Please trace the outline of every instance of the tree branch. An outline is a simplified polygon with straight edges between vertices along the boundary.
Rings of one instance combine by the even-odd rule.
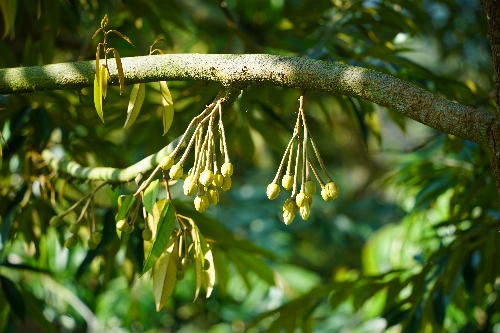
[[[126,84],[167,80],[218,82],[225,86],[241,89],[253,84],[293,88],[303,91],[318,91],[351,96],[371,101],[382,106],[392,108],[404,115],[438,130],[487,146],[489,142],[488,130],[494,118],[491,114],[452,102],[392,76],[368,69],[318,60],[271,55],[222,55],[200,54],[169,54],[161,55],[124,58],[122,60]],[[63,89],[79,89],[93,85],[95,63],[91,61],[8,69],[0,69],[0,94],[22,93]],[[108,61],[114,84],[118,84],[116,67],[114,61]]]
[[[64,173],[78,179],[111,181],[120,183],[132,181],[140,173],[144,174],[156,167],[159,164],[163,157],[168,155],[174,150],[181,140],[181,135],[158,152],[149,156],[138,162],[126,168],[122,169],[107,167],[85,167],[73,161],[67,161],[56,159],[51,151],[47,149],[43,151],[41,155],[44,161],[48,164],[51,169]],[[230,108],[241,92],[239,89],[235,89],[228,87],[223,87],[215,99],[215,100],[224,99],[222,103],[222,108],[223,112]],[[180,148],[185,148],[186,142],[185,140]]]

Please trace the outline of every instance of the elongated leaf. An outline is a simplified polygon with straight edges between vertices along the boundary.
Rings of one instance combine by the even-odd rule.
[[[116,222],[117,222],[125,218],[126,215],[132,205],[135,201],[135,197],[131,194],[129,195],[121,195],[118,200],[118,206],[119,210],[115,218]]]
[[[159,180],[153,180],[146,189],[144,193],[143,203],[146,210],[149,214],[153,214],[153,207],[156,201],[156,199],[158,194],[158,190]]]
[[[100,92],[104,99],[106,98],[107,88],[108,78],[107,73],[107,69],[105,65],[102,65],[100,68]]]
[[[0,284],[7,300],[10,306],[12,312],[17,316],[22,319],[24,319],[26,311],[22,297],[14,282],[4,276],[0,275]]]
[[[195,296],[193,302],[197,299],[201,286],[204,282],[203,281],[205,277],[203,272],[204,260],[204,256],[201,247],[200,236],[199,231],[197,227],[192,220],[190,220],[191,226],[191,236],[194,247],[194,260],[196,275],[196,280]]]
[[[119,54],[117,50],[113,49],[114,56],[116,63],[118,74],[120,90],[120,95],[121,95],[123,90],[124,84],[124,74],[121,59]]]
[[[164,135],[167,133],[172,124],[174,115],[174,109],[172,97],[167,85],[166,81],[159,81],[162,98],[163,110],[162,109],[163,121]]]
[[[204,256],[204,260],[208,261],[210,267],[204,267],[203,274],[204,274],[204,278],[202,281],[204,285],[206,292],[207,299],[211,294],[213,290],[213,287],[215,283],[215,268],[213,256],[212,251],[209,245],[200,233],[200,238],[203,252]]]
[[[100,81],[100,73],[99,69],[100,59],[100,46],[101,44],[99,43],[96,49],[96,56],[95,69],[95,73],[97,80],[98,84]]]
[[[101,31],[102,31],[102,27],[101,27],[97,29],[94,33],[92,37],[92,39],[96,37],[97,34]]]
[[[151,249],[147,257],[141,276],[154,266],[155,263],[165,250],[169,241],[172,237],[172,232],[174,228],[175,220],[175,214],[174,210],[171,206],[168,200],[164,206],[158,221],[157,230],[154,240],[153,240]]]
[[[224,296],[227,294],[227,286],[229,279],[229,264],[226,256],[223,251],[219,250],[214,252],[213,255],[214,267],[216,272],[216,276],[218,289],[221,295]]]
[[[4,23],[4,33],[2,37],[2,39],[8,36],[12,27],[13,27],[15,18],[16,16],[16,11],[17,5],[15,0],[0,0],[0,12],[1,12]]]
[[[135,121],[139,113],[143,103],[145,95],[145,84],[141,83],[133,86],[129,101],[127,113],[127,118],[123,129],[129,128]]]
[[[3,153],[2,152],[2,146],[0,142],[0,170],[2,166]]]
[[[178,253],[178,244],[177,237],[173,237],[168,244],[167,248],[156,262],[153,268],[153,287],[156,306],[156,310],[160,311],[170,297],[174,289],[177,279],[177,269],[179,260]]]
[[[274,274],[272,270],[266,263],[255,256],[238,250],[231,252],[231,256],[234,261],[238,261],[245,267],[247,271],[252,271],[258,275],[262,279],[266,282],[271,285],[275,284]]]
[[[124,35],[118,31],[114,30],[108,30],[107,33],[108,33],[112,32],[121,37],[129,43],[134,46],[134,45],[129,38]]]
[[[104,124],[102,105],[102,96],[98,79],[98,74],[95,75],[94,86],[94,102],[96,110],[99,116],[103,122]]]

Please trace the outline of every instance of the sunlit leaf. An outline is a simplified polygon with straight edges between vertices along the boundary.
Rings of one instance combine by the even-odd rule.
[[[107,69],[105,65],[102,65],[100,68],[100,92],[104,99],[106,98],[107,88],[108,82]]]
[[[139,113],[143,103],[145,95],[145,84],[141,83],[139,84],[135,84],[132,89],[129,101],[127,113],[127,118],[123,129],[129,128],[135,121]]]
[[[164,205],[158,220],[157,231],[154,238],[152,242],[152,246],[150,251],[145,262],[144,267],[142,271],[141,276],[145,273],[152,268],[155,263],[165,250],[169,241],[172,237],[172,232],[174,228],[175,220],[175,212],[169,201]]]
[[[118,208],[119,210],[115,218],[116,223],[117,222],[124,219],[133,203],[135,202],[135,197],[131,194],[129,195],[121,195],[118,199]]]
[[[96,110],[100,118],[103,122],[104,124],[102,105],[102,98],[101,89],[98,80],[98,76],[96,73],[94,81],[94,102]]]
[[[163,135],[165,135],[171,126],[173,121],[174,114],[174,110],[172,97],[167,85],[166,81],[159,81],[163,107],[162,113],[163,119],[163,125],[164,131]]]
[[[116,63],[119,81],[120,90],[120,94],[121,96],[124,86],[124,74],[121,59],[119,54],[117,50],[115,49],[113,49],[114,56]]]
[[[202,285],[205,278],[203,271],[204,261],[204,255],[202,251],[199,231],[197,227],[192,220],[190,220],[191,228],[191,236],[193,244],[194,254],[194,259],[196,278],[195,276],[196,281],[195,294],[194,300],[196,300],[199,294]]]
[[[204,255],[204,261],[206,260],[209,265],[208,269],[206,266],[203,270],[204,278],[202,281],[206,292],[207,299],[211,294],[213,290],[213,287],[215,283],[215,267],[214,263],[213,254],[210,246],[205,240],[200,233],[200,238],[202,251]]]
[[[163,307],[170,297],[174,289],[177,279],[177,270],[179,258],[178,255],[178,244],[177,237],[172,237],[168,244],[166,249],[157,260],[153,268],[153,286],[156,309],[158,311]]]
[[[122,38],[132,45],[134,46],[134,45],[129,38],[124,35],[118,31],[114,30],[108,30],[107,33],[111,33],[110,32],[114,33]]]
[[[95,68],[95,73],[97,82],[100,83],[100,72],[99,68],[100,62],[100,46],[101,44],[99,43],[96,49],[96,53]]]
[[[156,201],[157,196],[158,194],[158,190],[159,180],[153,180],[146,189],[144,193],[143,204],[146,210],[149,214],[153,214],[153,207]]]
[[[97,29],[92,36],[92,39],[96,37],[97,34],[101,31],[102,31],[102,27],[101,27]]]

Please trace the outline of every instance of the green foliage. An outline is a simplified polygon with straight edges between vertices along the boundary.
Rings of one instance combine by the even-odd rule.
[[[34,325],[44,332],[60,330],[83,332],[90,328],[127,331],[286,332],[373,332],[377,326],[380,330],[412,332],[437,331],[457,332],[494,331],[500,327],[499,286],[500,268],[499,235],[500,208],[487,150],[472,143],[426,129],[392,111],[346,96],[306,93],[304,107],[308,125],[329,172],[338,183],[342,194],[333,204],[316,199],[307,222],[298,219],[288,227],[282,224],[280,203],[286,199],[283,191],[274,202],[267,200],[265,193],[293,131],[301,91],[256,85],[247,87],[224,117],[227,147],[234,167],[231,191],[220,193],[220,202],[202,215],[185,202],[181,185],[170,182],[164,191],[162,177],[151,179],[142,197],[133,183],[104,186],[53,173],[40,157],[44,148],[61,158],[89,166],[127,167],[154,153],[185,132],[189,122],[213,101],[221,86],[202,82],[171,82],[129,87],[118,70],[119,88],[102,85],[108,71],[103,67],[93,89],[0,97],[1,164],[0,179],[0,332],[23,331]],[[224,10],[215,2],[144,1],[110,2],[72,1],[0,1],[1,18],[0,67],[15,67],[94,59],[102,44],[91,38],[105,14],[109,13],[108,31],[128,39],[112,37],[114,58],[142,55],[141,50],[162,53],[235,53],[258,52],[301,56],[351,64],[389,73],[456,102],[494,112],[493,81],[484,18],[478,1],[270,1],[228,1]],[[71,251],[63,247],[70,226],[83,217],[77,235],[78,243]],[[65,212],[83,197],[88,201],[63,216],[61,226],[49,227],[51,217]],[[102,233],[102,241],[92,250],[85,248],[95,228]],[[131,233],[116,235],[115,223],[125,219]],[[142,231],[147,225],[154,235],[152,241],[143,242]],[[106,124],[102,124],[102,97],[106,97]],[[133,103],[120,95],[122,90],[136,96]],[[165,46],[152,50],[162,36]]]

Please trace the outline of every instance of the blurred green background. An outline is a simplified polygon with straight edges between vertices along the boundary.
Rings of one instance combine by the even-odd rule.
[[[199,82],[169,82],[176,112],[171,130],[163,136],[157,84],[148,85],[145,103],[135,125],[123,132],[130,86],[121,97],[117,87],[110,88],[104,104],[104,125],[94,110],[92,89],[82,89],[82,105],[76,90],[0,96],[0,127],[3,137],[3,165],[0,171],[0,332],[500,332],[500,271],[499,202],[486,148],[434,130],[374,104],[354,98],[310,92],[305,96],[305,110],[309,127],[329,171],[341,190],[340,198],[329,204],[316,197],[308,221],[302,221],[298,215],[289,227],[282,222],[282,204],[287,197],[283,191],[275,201],[268,201],[264,190],[272,180],[292,132],[298,108],[299,91],[274,87],[251,86],[244,91],[224,120],[231,158],[235,168],[231,191],[221,193],[220,203],[202,215],[193,211],[191,200],[183,195],[180,183],[171,189],[179,209],[194,218],[204,236],[215,240],[214,250],[217,281],[212,297],[194,300],[194,270],[188,270],[164,309],[156,313],[151,281],[147,275],[139,279],[144,255],[140,229],[122,240],[117,237],[114,225],[118,195],[135,192],[135,183],[100,190],[96,198],[95,218],[103,232],[103,243],[94,251],[80,244],[70,251],[63,247],[68,228],[49,228],[48,220],[91,190],[95,184],[51,174],[39,156],[47,148],[83,165],[124,168],[159,150],[184,132],[190,120],[212,101],[221,86]],[[158,36],[165,39],[158,47],[167,53],[264,53],[297,56],[361,66],[388,73],[451,100],[493,113],[493,70],[484,17],[479,1],[285,0],[227,1],[223,8],[218,1],[132,0],[1,0],[0,68],[40,65],[95,59],[95,50],[100,38],[90,39],[106,13],[109,17],[109,28],[119,30],[133,41],[135,48],[117,36],[108,37],[109,46],[118,49],[122,57],[142,55]]]

